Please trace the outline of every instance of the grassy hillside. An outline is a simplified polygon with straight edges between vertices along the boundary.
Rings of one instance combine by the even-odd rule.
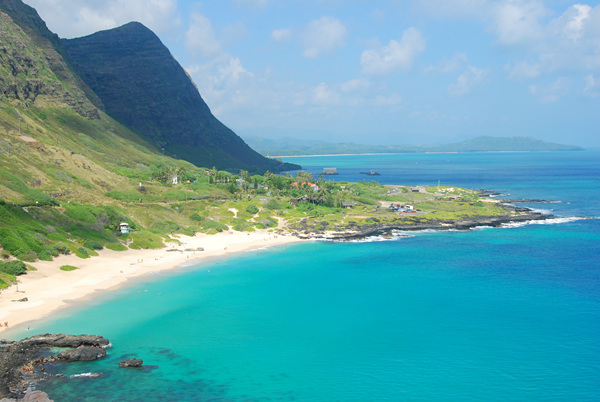
[[[192,212],[183,214],[184,209],[172,205],[177,202],[199,203],[198,212],[202,207],[202,199],[219,199],[232,196],[224,184],[209,186],[206,169],[163,155],[151,145],[94,106],[86,94],[88,91],[70,70],[52,42],[53,38],[34,10],[15,0],[0,2],[0,8],[11,12],[19,24],[0,10],[0,151],[0,251],[5,259],[16,257],[25,261],[48,259],[61,253],[76,253],[82,257],[93,255],[94,249],[109,246],[119,249],[122,242],[134,248],[162,246],[162,236],[174,232],[193,233],[192,224],[202,229],[190,216]],[[132,236],[121,236],[117,229],[120,222],[128,222],[136,230]],[[172,175],[190,183],[184,186],[173,187]]]
[[[117,250],[158,248],[173,234],[215,233],[227,230],[251,231],[262,229],[310,234],[318,231],[353,232],[358,227],[366,228],[454,219],[475,215],[486,216],[511,214],[496,204],[478,202],[476,192],[457,189],[433,188],[417,192],[401,187],[383,186],[375,182],[341,183],[316,180],[306,172],[283,176],[267,173],[262,176],[239,170],[239,175],[171,158],[102,111],[100,103],[68,68],[57,49],[57,42],[32,10],[17,0],[0,0],[0,9],[12,9],[20,25],[0,11],[0,216],[0,288],[6,287],[27,269],[23,262],[52,259],[61,254],[74,254],[81,258],[93,258],[102,247]],[[384,207],[392,203],[411,204],[421,212],[403,213]],[[122,234],[118,228],[123,221],[129,224],[132,233]],[[349,202],[353,210],[342,210]]]

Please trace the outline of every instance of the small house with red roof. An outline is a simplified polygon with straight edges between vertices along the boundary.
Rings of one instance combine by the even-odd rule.
[[[318,191],[319,189],[318,185],[314,184],[315,183],[303,182],[293,182],[291,185],[292,188],[305,187],[305,186],[309,187],[313,189],[313,191]]]

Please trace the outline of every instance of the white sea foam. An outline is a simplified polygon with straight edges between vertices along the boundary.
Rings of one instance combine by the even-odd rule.
[[[414,237],[423,234],[436,233],[441,231],[446,232],[463,232],[464,230],[460,229],[450,228],[448,229],[425,229],[407,232],[409,231],[392,230],[390,233],[384,235],[370,236],[359,238],[348,239],[344,238],[335,239],[314,237],[309,240],[338,242],[359,243],[381,242],[395,240],[402,238]],[[573,222],[591,218],[583,217],[557,217],[543,220],[531,220],[519,222],[514,222],[502,223],[501,226],[489,226],[487,225],[475,226],[468,229],[474,231],[498,228],[514,228],[523,227],[529,225],[549,225]],[[538,209],[534,211],[549,215],[550,211]]]
[[[530,208],[531,211],[535,213],[540,213],[546,215],[551,215],[553,210],[554,209],[546,209],[534,208]]]
[[[99,377],[102,375],[98,373],[89,372],[85,372],[87,373],[75,374],[70,376],[69,378],[73,379],[74,378],[92,378]]]
[[[348,239],[315,239],[318,240],[322,240],[338,242],[360,243],[381,242],[395,240],[400,238],[413,237],[414,234],[407,234],[407,232],[403,231],[392,230],[390,233],[383,235],[376,235],[358,238]]]
[[[580,220],[587,219],[583,217],[558,217],[544,220],[531,220],[520,222],[513,222],[502,224],[502,228],[516,228],[521,227],[532,224],[542,225],[546,225],[567,223],[574,222]]]

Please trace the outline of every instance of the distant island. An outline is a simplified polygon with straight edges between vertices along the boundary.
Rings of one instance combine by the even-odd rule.
[[[334,143],[330,142],[305,140],[292,138],[270,139],[255,137],[248,137],[244,140],[254,149],[260,153],[267,156],[330,155],[349,154],[384,153],[413,153],[436,152],[524,152],[569,151],[582,150],[582,148],[574,145],[566,145],[547,142],[531,137],[500,137],[482,136],[460,142],[447,144],[423,145],[370,145],[351,143]]]

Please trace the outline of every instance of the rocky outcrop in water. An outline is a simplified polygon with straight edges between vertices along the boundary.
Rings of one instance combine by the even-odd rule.
[[[30,385],[36,381],[36,368],[44,363],[55,359],[45,357],[49,348],[57,347],[64,348],[71,348],[60,353],[58,359],[67,362],[81,360],[95,360],[106,356],[105,348],[109,345],[108,339],[94,335],[41,334],[15,342],[0,340],[0,398],[5,396],[16,398],[22,398]]]
[[[79,346],[79,347],[62,351],[58,356],[58,359],[70,362],[77,361],[91,361],[96,360],[102,358],[106,356],[106,350],[102,348],[94,346]]]
[[[122,361],[119,363],[119,367],[124,368],[138,368],[142,367],[143,363],[142,359],[131,358]]]

